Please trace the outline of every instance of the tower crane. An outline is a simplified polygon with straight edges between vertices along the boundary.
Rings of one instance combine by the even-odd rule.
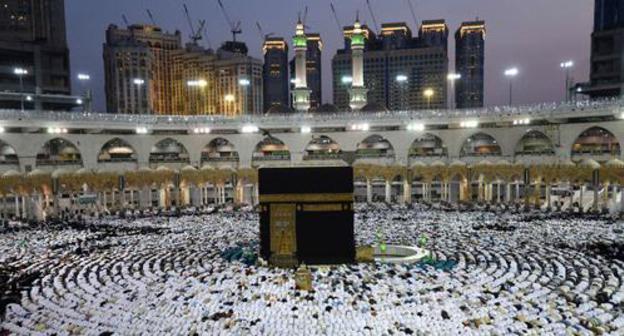
[[[418,21],[415,12],[414,7],[412,1],[413,0],[406,0],[408,4],[412,17],[417,28],[418,25]]]
[[[378,31],[378,27],[376,18],[370,2],[370,0],[366,0],[366,3],[372,19],[373,23],[373,28],[376,34]]]
[[[146,9],[147,14],[152,24],[155,26],[157,25],[153,15],[150,9]]]
[[[342,33],[343,26],[341,24],[336,11],[333,3],[330,3],[330,7],[334,17],[336,23],[338,27],[340,33]]]
[[[236,36],[243,33],[242,32],[241,25],[241,21],[237,21],[236,23],[233,22],[227,12],[222,2],[222,0],[217,0],[219,6],[227,22],[230,27],[233,38],[233,41],[236,42]]]
[[[269,38],[275,35],[276,34],[272,32],[267,34],[264,34],[262,27],[259,22],[256,22],[256,25],[260,34],[261,39],[264,39],[265,41]]]
[[[186,4],[183,4],[183,6],[185,14],[187,20],[191,31],[191,35],[189,37],[192,42],[192,43],[197,45],[200,40],[202,40],[202,36],[203,28],[204,28],[206,24],[206,20],[199,20],[199,27],[196,31],[195,29],[192,18],[191,19],[190,13]]]

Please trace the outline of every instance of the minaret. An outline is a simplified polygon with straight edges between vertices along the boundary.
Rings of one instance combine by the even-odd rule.
[[[307,112],[310,108],[310,91],[307,86],[307,67],[306,69],[307,38],[305,31],[304,25],[299,18],[296,28],[296,33],[293,38],[293,42],[295,53],[295,74],[293,96],[294,103],[293,104],[294,109],[298,112]]]
[[[350,90],[350,106],[353,111],[360,111],[367,103],[367,90],[364,85],[364,59],[365,36],[359,21],[359,14],[354,25],[353,33],[351,39],[352,67],[352,86]]]

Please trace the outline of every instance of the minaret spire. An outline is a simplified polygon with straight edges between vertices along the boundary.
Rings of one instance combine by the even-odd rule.
[[[350,90],[350,106],[353,111],[360,111],[367,103],[367,90],[364,83],[364,53],[366,38],[359,20],[359,10],[356,15],[353,32],[351,39],[352,67],[352,86]]]
[[[305,32],[305,27],[301,20],[301,16],[300,13],[296,27],[296,32],[293,38],[293,42],[295,53],[295,76],[294,80],[295,88],[293,91],[293,106],[297,112],[307,112],[310,107],[310,91],[307,86],[307,36]]]

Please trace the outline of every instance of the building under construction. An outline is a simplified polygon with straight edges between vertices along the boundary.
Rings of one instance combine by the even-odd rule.
[[[191,42],[183,46],[181,32],[169,33],[154,25],[131,25],[126,28],[111,25],[107,30],[103,52],[105,71],[107,110],[114,113],[194,115],[215,114],[236,115],[261,113],[263,108],[262,95],[262,62],[246,54],[247,47],[241,42],[229,41],[216,51],[199,46],[197,42],[201,38],[195,31]]]

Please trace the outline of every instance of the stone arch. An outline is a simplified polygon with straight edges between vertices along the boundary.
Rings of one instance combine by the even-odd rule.
[[[267,161],[286,160],[290,160],[291,156],[289,148],[283,141],[277,138],[271,136],[267,136],[261,141],[256,145],[252,157],[252,161]]]
[[[239,154],[236,149],[233,143],[226,139],[221,137],[212,139],[202,150],[201,157],[201,164],[212,162],[239,162]]]
[[[113,138],[104,144],[101,149],[98,155],[98,163],[104,163],[127,162],[137,162],[137,153],[135,149],[126,141],[120,138]]]
[[[553,143],[551,139],[543,133],[539,131],[535,130],[528,130],[522,137],[518,142],[516,146],[514,154],[517,156],[520,155],[555,155],[555,148]]]
[[[363,141],[357,144],[356,149],[356,156],[359,158],[393,158],[395,155],[394,148],[390,141],[380,135],[374,134],[364,139]]]
[[[594,126],[583,131],[575,140],[572,146],[571,153],[573,157],[576,156],[588,155],[597,156],[603,155],[620,156],[621,152],[621,146],[619,141],[615,135],[610,131],[602,127]]]
[[[36,167],[47,166],[72,166],[70,165],[82,166],[83,162],[81,153],[76,145],[69,141],[63,138],[53,138],[45,143],[37,153],[36,158]]]
[[[0,140],[0,165],[14,165],[18,166],[19,164],[19,159],[17,153],[17,152],[14,147],[7,143],[7,142]]]
[[[461,148],[460,153],[460,157],[473,156],[498,156],[502,155],[502,149],[497,140],[492,136],[486,133],[478,132],[468,137],[464,142]]]
[[[304,160],[324,160],[339,159],[342,152],[340,145],[330,137],[325,135],[320,135],[318,136],[314,136],[307,145],[304,151]]]
[[[429,133],[425,133],[414,140],[411,145],[409,151],[409,158],[428,157],[448,157],[448,151],[447,147],[444,142],[441,138],[433,134]]]
[[[149,158],[149,164],[174,163],[179,163],[190,164],[190,157],[188,152],[186,148],[183,144],[176,140],[172,138],[166,138],[159,141],[151,148]]]

